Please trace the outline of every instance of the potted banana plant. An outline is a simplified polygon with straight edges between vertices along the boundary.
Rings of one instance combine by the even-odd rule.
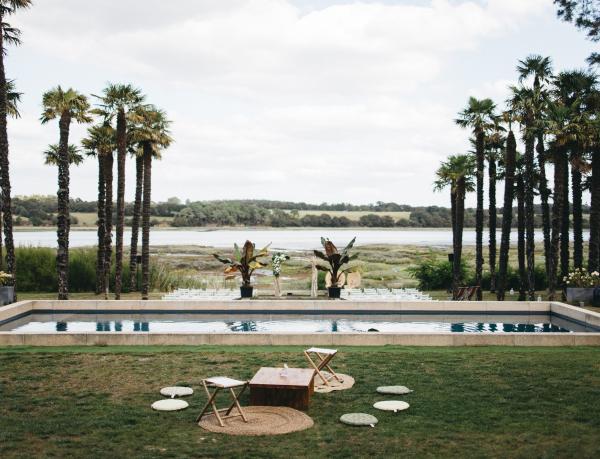
[[[234,244],[234,251],[233,258],[222,257],[218,254],[212,254],[216,259],[227,266],[224,273],[229,276],[237,273],[241,274],[242,282],[240,289],[241,298],[251,298],[253,295],[253,287],[251,283],[251,278],[253,273],[256,269],[268,266],[258,259],[268,254],[268,248],[270,244],[256,252],[255,249],[255,244],[247,240],[240,251],[238,244]]]
[[[329,272],[331,276],[331,285],[328,289],[329,298],[340,298],[343,281],[343,275],[349,267],[345,266],[351,261],[357,258],[358,254],[349,255],[349,252],[352,248],[356,239],[354,237],[340,253],[333,242],[326,238],[321,238],[321,243],[325,251],[314,250],[314,255],[323,261],[327,262],[328,266],[324,266],[317,264],[316,267],[319,271]]]

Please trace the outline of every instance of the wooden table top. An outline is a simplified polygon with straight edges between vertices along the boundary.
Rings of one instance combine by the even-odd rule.
[[[295,368],[287,368],[287,376],[284,377],[280,375],[284,368],[262,367],[254,376],[249,383],[251,387],[282,388],[309,388],[315,373],[315,369]]]

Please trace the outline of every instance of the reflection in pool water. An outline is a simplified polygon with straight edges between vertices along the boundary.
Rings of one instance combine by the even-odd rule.
[[[175,333],[236,333],[255,332],[280,333],[361,332],[417,333],[422,332],[481,333],[561,333],[579,331],[599,331],[547,314],[517,315],[458,315],[428,314],[424,315],[402,314],[326,315],[294,314],[246,314],[242,317],[238,314],[208,314],[204,313],[188,314],[174,313],[152,314],[89,314],[81,313],[61,314],[35,313],[0,326],[0,331],[8,331],[28,333],[142,332]]]

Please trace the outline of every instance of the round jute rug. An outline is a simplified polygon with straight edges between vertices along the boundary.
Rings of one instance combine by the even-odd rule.
[[[307,429],[313,426],[313,420],[307,414],[289,407],[271,406],[250,406],[242,408],[249,422],[244,422],[241,417],[230,418],[223,421],[225,426],[221,428],[214,414],[203,417],[199,424],[199,426],[208,431],[232,435],[252,436],[271,435],[279,435]]]
[[[327,393],[333,391],[350,389],[354,385],[355,381],[351,376],[344,374],[336,373],[341,380],[342,378],[342,382],[340,382],[334,378],[332,376],[329,372],[320,372],[328,379],[329,385],[325,385],[319,375],[316,375],[314,381],[314,388],[315,392],[322,393]]]

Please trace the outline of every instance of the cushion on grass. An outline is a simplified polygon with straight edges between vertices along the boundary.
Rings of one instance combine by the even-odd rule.
[[[402,395],[407,394],[412,392],[414,392],[405,386],[379,386],[381,387],[377,387],[376,391],[381,394],[400,395]]]
[[[187,402],[183,400],[177,399],[162,399],[164,400],[159,400],[155,402],[151,405],[152,409],[160,411],[175,411],[184,409],[189,406]]]
[[[353,426],[373,426],[378,423],[378,419],[370,414],[362,413],[348,413],[340,416],[340,421],[345,424]]]
[[[170,387],[165,387],[160,390],[161,395],[174,398],[175,397],[188,396],[193,394],[193,389],[189,387],[179,386],[168,386]]]
[[[373,407],[380,410],[389,411],[395,411],[393,412],[405,410],[409,408],[409,404],[403,401],[388,400],[390,401],[384,401],[376,402]]]

